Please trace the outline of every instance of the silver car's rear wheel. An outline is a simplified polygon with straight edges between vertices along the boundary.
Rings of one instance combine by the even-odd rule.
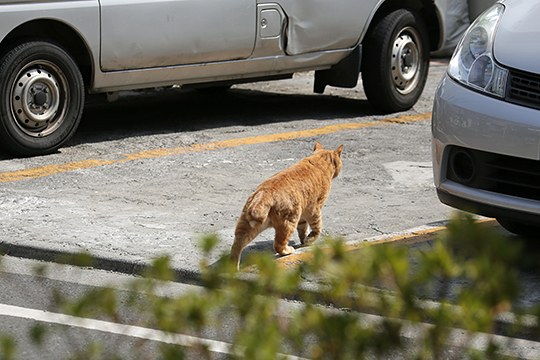
[[[68,88],[65,76],[59,68],[53,63],[46,61],[36,61],[29,64],[17,75],[9,98],[10,108],[17,125],[26,135],[33,137],[41,137],[49,135],[59,128],[65,119],[64,113],[70,100],[69,94],[64,92]]]
[[[73,135],[80,121],[84,103],[84,86],[81,74],[76,64],[66,51],[54,44],[47,42],[28,42],[15,47],[0,60],[0,145],[7,151],[16,155],[27,156],[45,154],[55,151]]]

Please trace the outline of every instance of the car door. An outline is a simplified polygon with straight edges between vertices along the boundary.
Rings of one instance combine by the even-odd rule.
[[[185,64],[194,64],[248,58],[253,51],[256,28],[256,0],[100,0],[101,14],[101,70],[109,71],[171,66]]]

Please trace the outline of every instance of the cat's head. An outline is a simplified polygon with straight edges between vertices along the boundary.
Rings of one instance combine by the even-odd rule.
[[[333,178],[337,177],[341,171],[342,167],[342,163],[341,156],[343,149],[343,145],[341,145],[335,150],[325,150],[320,142],[316,142],[314,148],[314,153],[322,152],[323,156],[328,159],[328,161],[334,166],[334,171]]]

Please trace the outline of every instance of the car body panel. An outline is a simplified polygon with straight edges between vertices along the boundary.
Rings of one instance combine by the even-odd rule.
[[[101,0],[101,67],[103,71],[134,69],[230,60],[248,58],[253,51],[256,31],[256,3],[252,0],[155,0],[151,1],[133,0]],[[129,19],[129,21],[119,21],[122,19]]]
[[[502,64],[509,67],[533,73],[540,74],[540,46],[537,46],[538,42],[538,24],[540,13],[540,3],[536,1],[524,0],[514,0],[506,6],[504,15],[499,22],[494,44],[494,55],[497,61]]]

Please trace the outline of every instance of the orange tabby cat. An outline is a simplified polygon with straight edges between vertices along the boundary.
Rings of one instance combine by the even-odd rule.
[[[342,166],[341,156],[344,145],[339,146],[336,150],[324,150],[321,144],[316,142],[313,154],[288,168],[274,175],[259,185],[255,191],[248,199],[243,209],[235,230],[235,238],[231,250],[230,259],[239,267],[241,253],[246,246],[258,235],[264,230],[271,227],[275,229],[274,248],[279,255],[287,255],[293,252],[294,248],[287,245],[296,228],[302,244],[307,245],[312,243],[319,237],[322,227],[322,216],[321,211],[331,189],[331,181],[340,173]],[[308,236],[308,224],[311,230]]]

